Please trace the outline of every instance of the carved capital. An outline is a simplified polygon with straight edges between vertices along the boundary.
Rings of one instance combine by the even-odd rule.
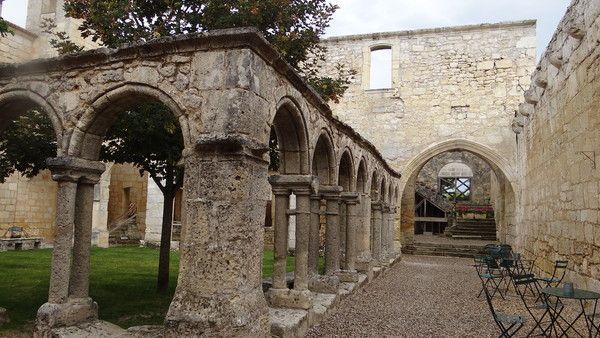
[[[69,156],[61,156],[53,158],[48,158],[46,162],[52,174],[53,181],[66,181],[83,183],[88,184],[94,184],[98,183],[102,174],[105,170],[105,164],[99,161],[92,161]]]

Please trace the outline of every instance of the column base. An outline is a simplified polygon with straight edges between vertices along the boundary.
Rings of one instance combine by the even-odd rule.
[[[78,325],[79,324],[93,321],[98,319],[98,304],[90,298],[71,298],[65,303],[58,304],[56,303],[45,303],[38,309],[34,332],[34,336],[47,336],[53,328]]]
[[[227,293],[219,293],[208,296],[197,296],[189,292],[181,292],[174,297],[169,308],[165,321],[165,337],[181,337],[214,336],[267,336],[270,330],[268,306],[261,288],[254,289],[234,295]]]
[[[338,275],[318,275],[312,277],[309,283],[309,290],[320,293],[337,294],[339,287],[340,281]]]
[[[371,258],[369,257],[370,258],[365,258],[365,260],[361,260],[356,262],[356,270],[360,273],[367,275],[367,280],[370,281],[373,279],[373,266]]]
[[[312,294],[310,290],[306,290],[282,289],[278,289],[270,288],[265,295],[269,304],[273,307],[281,308],[285,308],[302,309],[307,310],[312,307]]]
[[[336,273],[341,283],[342,282],[358,283],[359,277],[358,272],[354,270],[355,271],[346,270],[342,270]]]

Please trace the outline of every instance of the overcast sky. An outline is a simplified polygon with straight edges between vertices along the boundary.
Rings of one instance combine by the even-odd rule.
[[[537,19],[538,55],[545,49],[557,25],[569,4],[571,0],[330,0],[340,6],[327,32],[327,36],[356,34],[424,28],[442,27],[449,26],[530,19]],[[2,12],[4,18],[21,26],[25,26],[27,0],[5,0]]]

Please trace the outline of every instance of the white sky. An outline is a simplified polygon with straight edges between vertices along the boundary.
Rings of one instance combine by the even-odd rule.
[[[538,55],[545,49],[557,25],[569,4],[571,0],[329,0],[333,3],[337,4],[341,7],[335,14],[331,26],[327,32],[327,36],[356,34],[424,28],[438,27],[530,19],[537,19]],[[2,12],[4,18],[21,26],[25,27],[27,0],[4,0]]]

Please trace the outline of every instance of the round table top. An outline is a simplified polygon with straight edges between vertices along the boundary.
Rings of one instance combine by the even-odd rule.
[[[580,289],[574,289],[572,294],[565,291],[566,290],[562,287],[557,288],[551,287],[541,289],[541,292],[547,295],[553,296],[561,298],[578,299],[600,299],[600,293],[592,291]]]

